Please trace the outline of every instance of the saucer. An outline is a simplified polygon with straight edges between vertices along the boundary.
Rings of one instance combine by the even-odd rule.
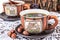
[[[1,18],[5,21],[16,21],[21,19],[19,18],[21,17],[17,16],[12,17],[14,16],[10,17],[12,16],[8,16],[4,13],[6,12],[2,12],[0,15],[0,19]]]
[[[19,36],[17,37],[22,37],[27,39],[30,38],[36,39],[37,38],[43,38],[47,37],[47,36],[52,34],[54,31],[54,29],[48,30],[46,30],[42,32],[39,34],[26,36],[21,33],[18,33],[17,28],[21,26],[21,24],[15,28],[16,34]]]

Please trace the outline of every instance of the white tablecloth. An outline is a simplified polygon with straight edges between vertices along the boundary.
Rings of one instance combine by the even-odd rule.
[[[15,22],[9,21],[4,21],[4,20],[0,18],[0,40],[27,40],[21,37],[21,39],[16,39],[18,38],[14,39],[10,38],[7,34],[9,30],[14,29],[18,26],[16,25],[19,25],[21,23],[20,20],[14,21]],[[50,35],[43,39],[44,40],[60,40],[60,14],[56,12],[50,12],[50,15],[56,15],[58,17],[59,23],[55,29],[55,32],[54,30],[53,34]],[[53,23],[55,21],[51,20],[50,21],[49,23]]]

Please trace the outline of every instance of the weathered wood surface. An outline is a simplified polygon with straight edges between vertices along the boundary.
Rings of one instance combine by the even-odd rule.
[[[58,10],[57,7],[59,3],[60,5],[60,0],[23,0],[21,1],[25,1],[27,3],[35,3],[40,5],[40,9],[45,9],[51,11],[57,11]],[[21,0],[18,0],[19,1]],[[15,0],[15,1],[16,1],[16,0]]]

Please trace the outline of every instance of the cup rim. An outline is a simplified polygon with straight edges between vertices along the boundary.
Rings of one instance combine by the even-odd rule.
[[[42,13],[48,15],[49,15],[49,11],[41,9],[29,9],[27,10],[21,11],[20,14],[22,16],[26,14],[33,13]]]
[[[22,5],[26,3],[23,1],[19,1],[15,0],[17,1],[11,0],[12,2],[16,2],[20,4],[17,5]]]

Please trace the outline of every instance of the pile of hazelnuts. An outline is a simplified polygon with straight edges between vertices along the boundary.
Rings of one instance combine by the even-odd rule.
[[[15,39],[17,34],[16,35],[15,30],[12,30],[8,32],[8,36],[14,39]]]
[[[25,31],[23,26],[21,25],[16,29],[17,32],[26,36],[30,35],[29,34],[29,32]],[[17,35],[15,31],[15,30],[11,30],[11,31],[8,32],[8,36],[14,39],[18,36]]]
[[[21,25],[17,28],[17,32],[22,34],[26,36],[30,35],[29,34],[25,29],[24,31],[24,27]]]

